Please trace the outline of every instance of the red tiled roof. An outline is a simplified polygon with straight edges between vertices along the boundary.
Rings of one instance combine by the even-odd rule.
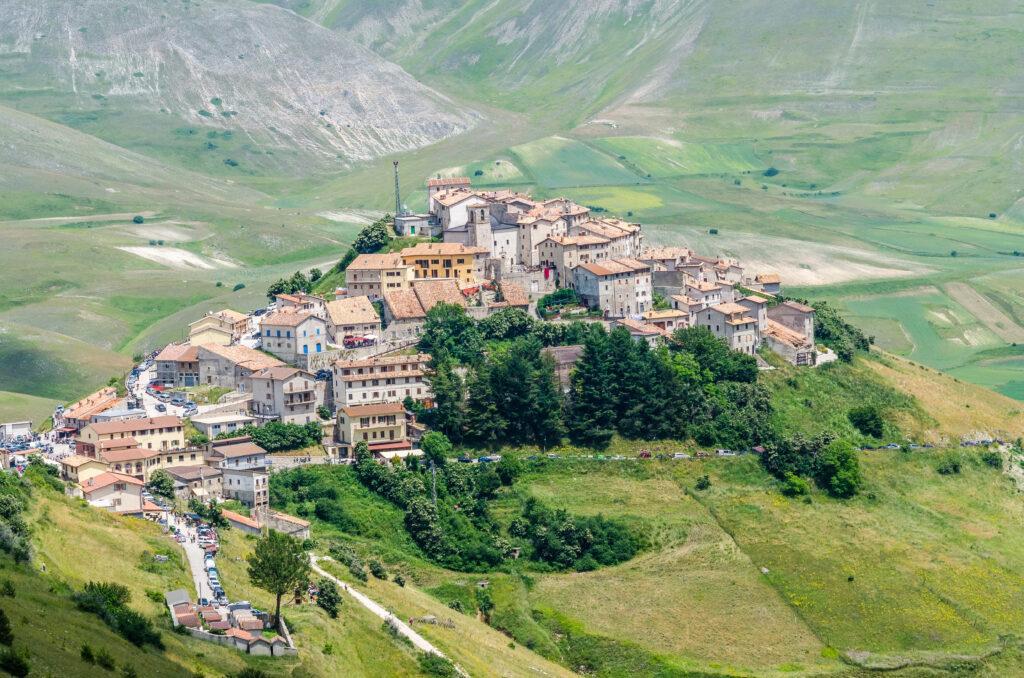
[[[502,294],[507,302],[512,306],[529,306],[529,300],[525,290],[521,285],[509,282],[500,283]]]
[[[230,522],[238,523],[256,529],[262,529],[262,523],[232,511],[226,510],[222,510],[222,516]]]
[[[120,482],[141,487],[146,483],[131,476],[112,472],[104,472],[79,483],[79,487],[82,489],[83,493],[88,494],[113,484]]]
[[[253,638],[252,634],[247,631],[241,629],[233,628],[229,628],[225,630],[225,635],[240,638],[243,640],[249,641]]]
[[[351,417],[376,416],[379,415],[405,413],[405,408],[400,402],[375,404],[359,405],[343,408],[344,413]]]
[[[194,612],[182,615],[177,615],[177,619],[178,623],[184,626],[192,628],[196,628],[200,626],[199,618]]]
[[[450,178],[428,179],[427,184],[428,187],[433,187],[453,185],[471,185],[471,179],[467,177],[452,177]]]

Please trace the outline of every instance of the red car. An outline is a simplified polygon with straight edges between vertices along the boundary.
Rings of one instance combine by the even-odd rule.
[[[638,454],[638,458],[651,458],[652,454],[648,451],[645,451]]]

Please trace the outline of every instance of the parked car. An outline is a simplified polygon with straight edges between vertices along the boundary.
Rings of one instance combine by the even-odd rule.
[[[199,606],[204,607],[204,606],[208,606],[210,601],[206,598],[201,596],[198,600]]]
[[[643,452],[638,453],[637,458],[652,458],[652,454],[648,451],[643,451]]]
[[[527,457],[525,458],[528,460],[534,460],[538,459],[538,455],[534,454]]]
[[[707,458],[711,456],[706,452],[700,451],[699,452],[695,452],[694,457],[699,458]]]
[[[456,459],[460,463],[473,463],[474,461],[471,457],[467,456],[466,456]]]
[[[171,399],[170,402],[173,405],[178,406],[182,406],[186,404],[185,398],[179,396]]]
[[[561,457],[560,456],[555,454],[549,453],[548,455],[547,453],[547,458],[552,459],[561,459]]]
[[[155,407],[155,409],[159,412],[166,412],[167,410],[166,406],[162,403],[158,403]]]
[[[493,462],[494,460],[489,456],[480,456],[477,461],[482,463]]]
[[[691,455],[682,452],[678,452],[674,454],[673,453],[673,458],[676,459],[690,459]]]

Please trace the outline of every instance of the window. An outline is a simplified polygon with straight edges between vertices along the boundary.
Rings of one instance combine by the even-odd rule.
[[[280,330],[277,330],[277,336],[279,339],[282,335]],[[269,335],[269,330],[268,333]]]
[[[308,354],[308,345],[304,345],[303,348],[303,352],[304,354]]]
[[[323,350],[322,349],[321,343],[317,343],[316,346],[316,352],[319,353]]]
[[[289,338],[290,338],[291,334],[289,329],[287,332],[286,330],[286,337]]]

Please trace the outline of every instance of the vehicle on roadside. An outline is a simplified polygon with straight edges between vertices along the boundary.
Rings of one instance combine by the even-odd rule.
[[[201,597],[198,599],[198,603],[200,607],[204,607],[209,605],[210,601],[206,598],[205,597]]]
[[[550,453],[546,455],[548,459],[561,459],[560,455]]]
[[[641,451],[637,456],[637,458],[647,459],[652,458],[652,456],[651,452],[647,451]]]
[[[697,458],[709,458],[710,456],[707,452],[700,451],[696,452],[695,452],[693,456]]]
[[[534,460],[538,459],[538,455],[534,454],[527,457],[525,458],[528,460]]]
[[[155,409],[159,412],[166,412],[167,410],[166,406],[162,403],[158,403],[155,407]]]
[[[672,455],[673,460],[674,459],[688,459],[692,458],[691,455],[681,452],[677,452]]]
[[[492,457],[488,456],[480,456],[477,461],[481,463],[493,462],[494,460]]]
[[[184,398],[180,396],[176,396],[170,400],[170,404],[177,406],[184,406],[187,402]]]
[[[468,456],[464,456],[457,459],[457,462],[462,463],[474,463],[474,459]]]

